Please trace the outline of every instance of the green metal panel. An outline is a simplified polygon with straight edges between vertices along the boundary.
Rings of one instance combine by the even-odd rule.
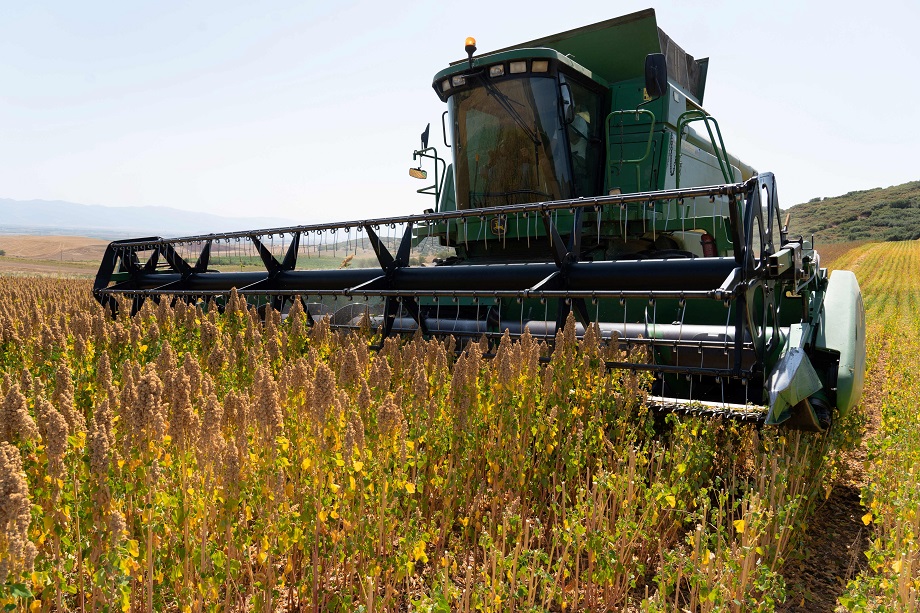
[[[648,54],[661,52],[661,48],[654,8],[638,12],[590,25],[511,46],[498,52],[514,49],[544,47],[558,50],[561,54],[572,56],[576,62],[610,82],[639,77],[644,77],[645,58]]]

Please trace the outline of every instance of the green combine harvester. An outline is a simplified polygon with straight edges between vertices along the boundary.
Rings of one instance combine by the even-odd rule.
[[[447,108],[441,119],[448,161],[429,142],[426,128],[410,175],[427,180],[423,164],[433,165],[433,183],[417,191],[434,196],[433,205],[422,214],[165,239],[150,237],[110,243],[96,278],[94,295],[114,312],[120,302],[138,309],[146,298],[223,304],[235,289],[251,303],[285,312],[298,297],[314,318],[327,316],[334,327],[356,327],[367,319],[386,336],[405,333],[476,338],[529,333],[550,342],[572,314],[579,335],[595,323],[603,336],[646,357],[607,363],[610,368],[650,371],[656,377],[649,403],[656,410],[710,415],[819,431],[860,400],[865,368],[864,308],[858,284],[852,272],[824,270],[810,240],[792,234],[781,217],[774,175],[755,171],[727,152],[717,121],[702,108],[708,61],[690,56],[657,27],[654,10],[647,10],[478,56],[474,39],[467,39],[466,56],[435,75],[432,86]],[[328,264],[364,254],[373,266],[337,268]]]

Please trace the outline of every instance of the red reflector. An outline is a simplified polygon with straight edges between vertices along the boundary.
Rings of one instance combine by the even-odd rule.
[[[713,257],[717,256],[717,252],[714,237],[707,233],[704,233],[701,237],[701,244],[703,252],[704,257]]]

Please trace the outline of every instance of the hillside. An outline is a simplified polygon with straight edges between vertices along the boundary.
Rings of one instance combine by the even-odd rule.
[[[792,215],[790,230],[795,235],[801,234],[807,236],[813,234],[822,242],[914,240],[920,238],[920,180],[892,187],[850,192],[841,196],[825,198],[816,198],[808,202],[791,207],[789,211]]]

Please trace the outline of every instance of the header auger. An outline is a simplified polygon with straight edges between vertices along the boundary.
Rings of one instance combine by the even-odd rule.
[[[701,108],[708,60],[694,60],[658,29],[652,9],[477,57],[474,42],[466,41],[469,57],[436,74],[432,87],[447,104],[443,137],[453,153],[449,166],[427,142],[428,128],[413,159],[434,161],[435,183],[417,191],[435,196],[435,207],[421,214],[167,239],[152,237],[110,243],[93,289],[101,303],[116,309],[116,296],[128,297],[135,311],[147,298],[224,303],[234,289],[257,306],[285,311],[298,296],[313,317],[328,316],[333,327],[358,327],[366,318],[386,336],[401,333],[471,337],[530,334],[551,341],[572,314],[580,336],[590,324],[625,348],[644,347],[647,360],[608,362],[607,367],[649,371],[656,376],[650,403],[659,410],[687,412],[814,430],[827,428],[835,411],[846,411],[860,400],[865,364],[864,314],[858,283],[848,270],[829,275],[809,241],[791,235],[782,220],[773,174],[756,172],[726,152],[717,122]],[[411,176],[428,178],[419,164]],[[335,268],[344,260],[356,267]]]

